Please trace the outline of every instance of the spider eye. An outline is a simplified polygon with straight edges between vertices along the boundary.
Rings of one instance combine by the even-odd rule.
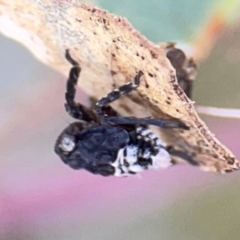
[[[75,138],[74,136],[68,134],[64,134],[62,137],[61,141],[59,145],[59,147],[62,151],[66,152],[70,152],[74,150],[72,149],[74,149],[76,145]]]

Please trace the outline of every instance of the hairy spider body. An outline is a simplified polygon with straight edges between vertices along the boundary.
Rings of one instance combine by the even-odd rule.
[[[148,125],[153,125],[164,128],[176,128],[189,129],[186,125],[179,120],[126,117],[119,116],[116,111],[111,111],[109,104],[118,99],[123,95],[129,93],[135,89],[140,85],[140,79],[144,72],[139,71],[136,75],[133,82],[128,83],[115,90],[97,102],[94,109],[92,110],[74,101],[76,90],[76,86],[81,70],[77,62],[71,58],[68,49],[66,52],[66,59],[73,65],[70,71],[67,83],[66,102],[65,106],[68,113],[73,117],[81,121],[75,122],[71,124],[61,133],[56,142],[55,147],[55,151],[60,157],[64,163],[75,169],[84,169],[92,173],[107,176],[126,176],[138,173],[148,169],[156,169],[160,167],[164,168],[171,165],[171,159],[163,141],[148,129]],[[111,112],[110,116],[107,114]]]
[[[65,129],[58,139],[55,149],[56,152],[67,165],[74,169],[85,169],[95,174],[100,174],[104,176],[112,175],[117,176],[127,176],[133,174],[135,174],[147,169],[155,169],[161,167],[167,167],[171,165],[170,157],[163,144],[165,144],[148,129],[143,127],[139,127],[135,129],[130,129],[111,126],[95,126],[87,127],[79,122],[75,122]]]

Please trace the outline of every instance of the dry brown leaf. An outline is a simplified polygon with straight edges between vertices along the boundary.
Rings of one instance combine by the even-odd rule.
[[[188,162],[199,166],[204,170],[211,172],[228,172],[239,168],[239,163],[231,152],[217,140],[207,127],[199,118],[192,103],[177,83],[175,71],[166,56],[166,44],[156,45],[147,40],[128,23],[125,19],[112,15],[105,11],[92,7],[77,3],[77,1],[68,1],[40,0],[36,1],[22,0],[11,1],[7,0],[0,0],[0,28],[3,33],[21,42],[33,52],[37,58],[66,75],[71,67],[64,58],[65,49],[69,49],[72,57],[79,62],[82,70],[80,85],[89,95],[99,99],[111,91],[115,86],[119,86],[131,80],[140,69],[144,72],[144,79],[136,92],[129,97],[125,97],[113,105],[121,114],[142,117],[152,116],[156,118],[174,118],[179,119],[189,126],[190,130],[157,129],[161,136],[168,145],[175,162]]]

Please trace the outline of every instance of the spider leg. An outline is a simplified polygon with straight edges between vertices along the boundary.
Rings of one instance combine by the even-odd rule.
[[[97,102],[95,106],[95,110],[99,116],[107,116],[107,114],[104,114],[104,108],[112,102],[120,98],[121,96],[131,92],[132,91],[138,87],[140,83],[140,79],[143,74],[142,70],[141,72],[140,70],[137,75],[135,77],[133,82],[130,82],[116,89],[110,93],[105,97],[104,97]]]
[[[197,67],[193,59],[188,59],[184,52],[180,49],[174,47],[174,44],[169,44],[169,45],[166,50],[167,50],[167,54],[166,55],[169,60],[176,71],[176,75],[177,77],[178,83],[184,91],[187,96],[191,99],[192,97],[192,93],[193,83],[196,77],[197,71]]]
[[[113,117],[105,117],[103,120],[104,124],[115,125],[129,124],[132,125],[152,125],[157,126],[161,128],[181,128],[187,130],[189,129],[189,127],[179,120],[171,119],[163,119],[145,118],[126,117],[111,116]]]
[[[103,114],[103,115],[112,116],[118,116],[118,113],[109,105],[107,106],[105,106],[101,108],[101,110]],[[90,102],[90,109],[95,109],[96,103],[98,102],[96,98],[95,97],[91,97],[89,98]]]
[[[78,63],[71,57],[68,49],[67,48],[65,55],[66,59],[72,64],[72,68],[70,69],[69,76],[67,80],[65,97],[66,101],[65,106],[66,111],[74,118],[81,120],[88,121],[95,120],[95,116],[90,109],[89,109],[83,105],[75,102],[76,88],[78,80],[80,75],[81,69]]]
[[[189,129],[184,123],[178,120],[170,119],[163,119],[143,118],[127,117],[113,116],[105,114],[104,108],[105,108],[112,102],[118,99],[123,95],[129,93],[138,87],[140,83],[140,79],[144,72],[140,71],[139,72],[136,76],[135,75],[134,81],[126,84],[117,89],[110,93],[105,97],[101,99],[96,103],[95,110],[99,116],[102,116],[102,123],[108,125],[125,125],[123,124],[130,125],[154,125],[163,128],[176,128]]]

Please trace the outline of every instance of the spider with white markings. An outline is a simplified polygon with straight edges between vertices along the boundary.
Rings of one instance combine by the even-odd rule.
[[[138,173],[148,169],[165,168],[172,164],[169,152],[167,150],[163,141],[148,129],[148,125],[154,125],[163,128],[174,128],[189,129],[182,121],[171,119],[162,119],[144,118],[126,117],[120,116],[108,105],[118,99],[123,95],[130,93],[140,85],[140,80],[144,73],[139,70],[133,81],[126,84],[113,91],[98,101],[93,109],[88,108],[79,103],[75,102],[76,86],[81,70],[79,65],[70,55],[68,50],[66,50],[66,58],[72,65],[67,82],[65,98],[66,98],[66,111],[74,118],[80,120],[71,124],[61,133],[56,142],[55,147],[55,151],[65,164],[69,165],[72,169],[84,169],[92,173],[107,176],[126,176]]]

